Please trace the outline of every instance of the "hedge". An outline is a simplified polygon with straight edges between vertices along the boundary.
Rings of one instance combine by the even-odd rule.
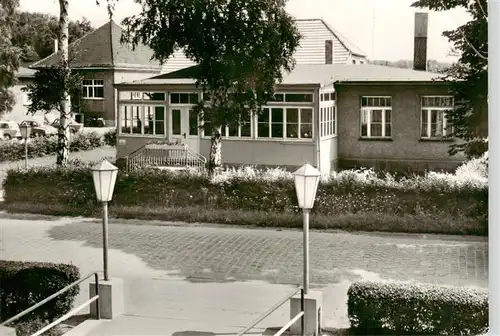
[[[116,129],[109,131],[104,134],[104,143],[109,146],[116,146],[117,142],[117,136]]]
[[[323,180],[318,189],[316,202],[312,214],[312,222],[316,227],[354,229],[371,231],[386,226],[385,231],[470,234],[487,235],[487,215],[488,197],[487,182],[470,179],[460,179],[451,175],[431,173],[423,177],[414,176],[397,181],[391,177],[377,178],[372,171],[345,171]],[[237,170],[230,170],[213,177],[194,172],[171,172],[152,169],[146,169],[127,174],[120,171],[117,180],[111,210],[122,209],[122,214],[134,212],[135,217],[152,219],[161,213],[177,214],[169,220],[197,221],[211,217],[218,222],[238,224],[242,220],[248,224],[267,226],[300,226],[293,180],[290,173],[280,169],[258,170],[247,167]],[[59,214],[81,216],[92,216],[99,213],[100,208],[96,201],[92,178],[88,166],[81,165],[77,167],[61,168],[50,167],[9,170],[4,185],[4,206],[13,208],[30,204],[46,211],[53,209]],[[355,225],[360,221],[377,221],[376,225]],[[336,223],[342,219],[347,227],[340,227]],[[385,226],[386,221],[394,221]]]
[[[57,135],[52,137],[39,137],[31,139],[28,143],[28,158],[34,158],[51,155],[55,155],[57,152],[58,140]],[[101,147],[105,144],[104,137],[95,132],[90,132],[88,133],[77,133],[71,135],[70,144],[70,151],[73,152],[89,150]],[[0,162],[23,160],[25,157],[25,146],[23,141],[12,140],[10,141],[0,141]]]
[[[60,290],[71,283],[78,280],[80,277],[79,269],[75,266],[66,264],[59,264],[40,262],[31,262],[9,261],[0,260],[0,321],[5,321]],[[75,286],[67,292],[48,302],[29,314],[17,321],[17,323],[24,322],[30,322],[34,320],[48,321],[52,321],[60,317],[66,313],[72,308],[73,302],[79,292],[79,286]]]
[[[351,285],[348,291],[348,315],[351,325],[350,333],[356,335],[480,335],[488,326],[488,291],[481,289],[420,284],[396,283],[357,282]]]

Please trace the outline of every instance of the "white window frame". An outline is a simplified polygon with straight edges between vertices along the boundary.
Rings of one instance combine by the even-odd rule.
[[[142,137],[152,137],[167,138],[167,111],[167,107],[162,104],[121,104],[119,108],[119,121],[118,134],[123,136]],[[132,128],[134,118],[128,118],[130,112],[128,111],[129,107],[133,109],[134,113],[136,108],[139,108],[139,114],[141,121],[141,129],[140,133],[132,133],[133,126]],[[164,111],[163,128],[163,134],[156,134],[156,122],[157,122],[155,113],[154,109],[157,107],[162,107]],[[146,121],[146,108],[148,107],[153,108],[153,134],[145,133],[144,128],[144,124]],[[130,126],[128,126],[130,132],[123,132],[122,127],[122,123],[124,119],[124,108],[127,108],[127,116],[126,120],[130,122]]]
[[[82,94],[82,99],[91,100],[103,100],[105,96],[104,89],[104,80],[100,79],[83,79],[82,82],[82,90],[86,92],[86,96]],[[96,88],[102,88],[103,92],[103,97],[97,97],[95,96]],[[85,82],[90,80],[91,84],[86,86]],[[93,96],[91,97],[88,96],[88,95],[91,89]],[[101,84],[96,84],[98,83],[103,83]]]
[[[268,124],[270,132],[268,137],[259,137],[258,130],[259,124],[262,124],[257,116],[255,124],[255,129],[254,133],[257,140],[278,141],[309,141],[313,140],[315,135],[314,124],[315,119],[314,114],[314,106],[294,105],[279,105],[281,106],[273,105],[267,105],[262,107],[262,109],[269,109],[269,117]],[[272,137],[272,125],[271,110],[274,109],[283,109],[283,137]],[[287,109],[298,109],[298,119],[297,123],[298,129],[298,137],[287,137]],[[302,115],[301,110],[306,109],[311,110],[311,123],[303,123],[311,125],[311,137],[302,137],[301,132],[302,121],[301,119]]]
[[[360,103],[361,107],[360,116],[360,138],[365,139],[391,139],[393,133],[392,122],[393,118],[392,107],[392,96],[362,96]],[[372,136],[371,133],[372,118],[372,114],[374,110],[382,110],[382,136]],[[376,98],[391,99],[391,106],[363,106],[362,102],[363,98]],[[391,115],[391,119],[390,123],[391,127],[391,134],[386,136],[386,111],[390,110]],[[367,112],[367,134],[363,136],[362,130],[363,122],[363,115]]]
[[[446,116],[446,112],[454,108],[454,99],[452,96],[440,95],[427,95],[421,96],[421,100],[420,125],[420,139],[441,139],[448,135],[448,124]],[[433,110],[444,112],[442,114],[443,118],[442,123],[442,136],[433,136],[431,133],[432,129],[431,116]],[[452,103],[451,106],[425,106],[423,100],[427,98],[440,98],[451,99]],[[427,114],[427,124],[424,126],[426,127],[427,135],[425,136],[422,135],[423,127],[423,120],[422,116],[424,112]]]
[[[202,96],[201,92],[193,91],[171,91],[170,93],[169,91],[166,97],[167,101],[170,106],[194,106],[197,104],[195,103],[190,103],[189,100],[189,95],[188,98],[188,103],[171,103],[171,95],[174,94],[183,94],[194,95],[194,94],[198,95],[198,101],[201,101],[202,97]]]

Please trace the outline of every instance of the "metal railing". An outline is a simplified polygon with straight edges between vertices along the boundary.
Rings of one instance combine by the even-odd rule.
[[[37,336],[41,335],[67,319],[73,315],[89,305],[96,300],[96,318],[100,319],[99,287],[99,280],[97,272],[93,272],[78,280],[68,285],[62,289],[18,314],[8,319],[0,324],[0,326],[6,326],[11,323],[25,316],[50,301],[74,287],[80,284],[92,276],[93,276],[96,284],[96,294],[91,298],[79,306],[73,309],[67,313],[56,320],[52,322],[40,330],[30,336]]]
[[[302,287],[298,287],[294,292],[290,294],[285,298],[280,301],[259,317],[248,326],[238,333],[237,336],[242,336],[252,329],[258,324],[279,308],[300,291],[300,303],[301,309],[299,313],[295,316],[284,326],[276,333],[272,336],[280,336],[292,326],[300,317],[301,321],[301,336],[304,336],[305,327],[304,308],[304,291]]]
[[[146,144],[126,157],[126,166],[127,172],[146,167],[164,167],[187,168],[192,168],[204,171],[207,160],[204,156],[194,151],[185,144]]]

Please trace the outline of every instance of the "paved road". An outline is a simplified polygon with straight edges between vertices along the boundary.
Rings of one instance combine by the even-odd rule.
[[[176,319],[197,316],[197,320],[209,325],[207,318],[224,321],[229,311],[237,311],[231,320],[239,326],[243,326],[278,301],[290,291],[292,285],[300,284],[302,271],[302,235],[300,231],[251,229],[186,225],[182,226],[159,226],[137,221],[115,220],[110,224],[110,274],[126,279],[127,314],[135,316]],[[311,281],[313,286],[324,291],[325,324],[338,327],[346,325],[346,293],[349,283],[356,280],[397,280],[483,287],[487,286],[487,239],[469,238],[374,235],[360,235],[340,233],[311,232]],[[0,259],[33,260],[74,263],[85,273],[101,268],[101,225],[95,220],[74,218],[27,220],[0,214]],[[269,323],[275,326],[288,320],[286,306]],[[88,295],[84,287],[80,301]],[[173,296],[174,292],[193,294]]]

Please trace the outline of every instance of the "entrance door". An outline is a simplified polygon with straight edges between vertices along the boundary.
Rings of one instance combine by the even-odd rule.
[[[199,134],[200,130],[199,125],[198,118],[195,112],[189,107],[171,107],[170,110],[170,133],[172,141],[180,140],[181,142],[186,144],[194,151],[198,153],[200,148]]]

